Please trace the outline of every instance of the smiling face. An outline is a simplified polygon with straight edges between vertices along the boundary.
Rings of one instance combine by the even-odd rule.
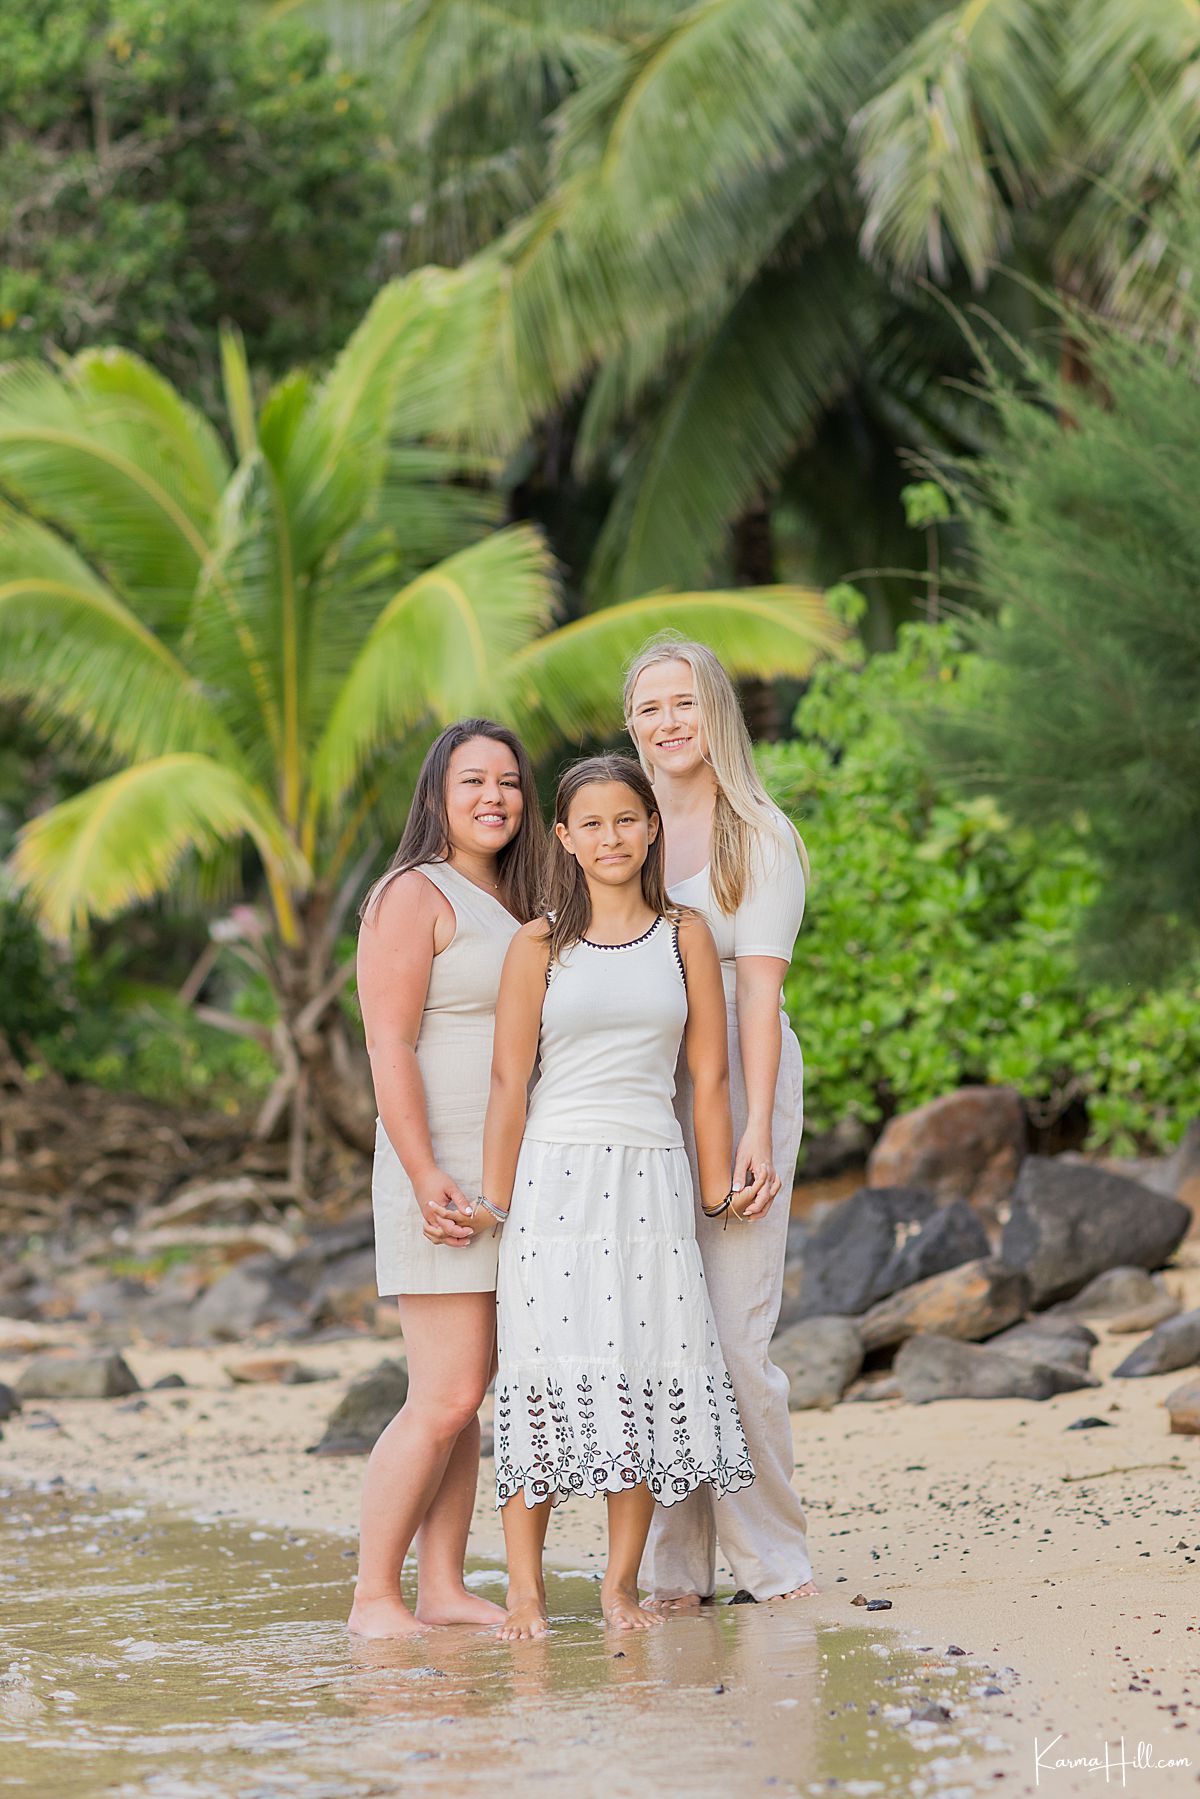
[[[572,798],[566,822],[555,824],[556,835],[567,852],[574,856],[587,879],[601,885],[616,887],[639,878],[651,844],[659,834],[658,814],[648,816],[642,801],[623,781],[591,781]]]
[[[629,727],[640,756],[653,777],[662,772],[678,777],[691,773],[706,760],[706,747],[700,725],[694,673],[688,661],[673,659],[650,663],[639,675],[630,698]]]
[[[515,837],[522,820],[524,801],[516,757],[504,744],[489,738],[475,737],[456,747],[450,756],[445,791],[449,839],[452,849],[496,854]]]

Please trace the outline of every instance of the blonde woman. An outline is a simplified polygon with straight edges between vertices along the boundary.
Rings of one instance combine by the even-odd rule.
[[[725,1497],[718,1516],[706,1487],[654,1517],[641,1578],[660,1609],[689,1610],[714,1594],[717,1540],[740,1588],[756,1601],[815,1594],[801,1503],[791,1483],[794,1464],[786,1376],[770,1361],[769,1348],[781,1301],[790,1189],[803,1126],[803,1066],[800,1045],[782,1008],[781,989],[803,913],[807,864],[801,840],[762,787],[733,686],[713,652],[696,642],[666,639],[650,642],[630,668],[623,695],[626,722],[662,817],[669,896],[706,917],[716,941],[725,991],[735,1149],[732,1185],[753,1192],[749,1203],[719,1225],[698,1217],[697,1228],[712,1307],[757,1478],[753,1486]],[[695,1176],[692,1094],[685,1066],[677,1073],[676,1106]]]

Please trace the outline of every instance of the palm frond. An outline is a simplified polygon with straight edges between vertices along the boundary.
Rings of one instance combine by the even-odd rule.
[[[270,876],[299,884],[307,877],[303,861],[284,836],[266,798],[231,767],[200,754],[175,754],[136,764],[51,809],[28,824],[21,833],[11,866],[47,927],[62,937],[91,919],[107,918],[167,891],[185,856],[212,856],[233,839],[251,838]]]
[[[36,515],[51,521],[82,546],[155,628],[167,637],[183,625],[196,575],[205,557],[213,504],[212,484],[197,467],[211,459],[202,435],[190,453],[179,449],[181,412],[163,403],[167,391],[134,357],[83,360],[77,382],[69,368],[61,378],[37,363],[10,364],[0,371],[0,487]]]
[[[19,703],[34,720],[50,730],[66,727],[74,741],[102,761],[162,754],[165,750],[210,749],[236,759],[236,752],[201,685],[168,645],[158,638],[74,550],[46,526],[8,511],[0,511],[0,694]]]
[[[1057,0],[962,0],[932,21],[900,56],[882,87],[853,120],[860,184],[867,204],[862,248],[907,272],[929,272],[939,282],[947,275],[952,251],[961,257],[977,286],[1011,237],[1011,207],[1036,195],[1053,176],[1064,122],[1059,76],[1064,49]]]
[[[702,585],[730,524],[777,474],[787,455],[811,428],[838,385],[848,379],[861,354],[855,315],[866,281],[851,248],[842,242],[805,258],[798,269],[764,274],[739,301],[677,379],[663,407],[653,419],[615,497],[588,573],[589,597],[598,604],[672,585]]]
[[[522,525],[492,535],[417,577],[383,607],[336,700],[313,762],[313,790],[318,804],[335,810],[374,755],[427,716],[443,723],[491,704],[503,667],[551,618],[555,599],[552,558],[539,533]]]
[[[820,658],[844,652],[849,637],[818,592],[791,587],[766,587],[742,591],[651,595],[615,605],[567,624],[526,646],[497,671],[492,691],[497,712],[516,727],[535,756],[560,743],[578,743],[587,737],[610,735],[620,728],[622,671],[651,636],[672,631],[710,645],[733,677],[807,676]]]

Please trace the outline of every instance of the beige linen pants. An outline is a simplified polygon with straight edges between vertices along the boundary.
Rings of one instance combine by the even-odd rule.
[[[753,1485],[717,1500],[708,1484],[669,1508],[656,1507],[641,1571],[641,1587],[661,1597],[714,1593],[717,1542],[738,1586],[760,1600],[792,1590],[812,1578],[804,1512],[792,1482],[794,1464],[787,1376],[770,1361],[769,1346],[780,1311],[792,1179],[800,1143],[803,1117],[803,1063],[799,1042],[785,1019],[773,1121],[773,1150],[782,1190],[765,1218],[748,1223],[711,1221],[700,1213],[690,1082],[682,1056],[677,1074],[676,1109],[682,1126],[697,1196],[697,1234],[721,1347],[730,1373],[756,1478]],[[736,1147],[748,1116],[734,1005],[729,1003],[730,1094]]]

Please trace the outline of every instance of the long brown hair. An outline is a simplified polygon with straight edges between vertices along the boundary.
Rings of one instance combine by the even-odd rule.
[[[649,819],[658,819],[659,827],[640,872],[642,897],[657,917],[676,916],[677,910],[668,898],[664,874],[664,842],[660,817],[651,786],[639,764],[627,756],[607,752],[579,761],[567,769],[559,780],[555,802],[554,823],[566,825],[573,800],[589,785],[611,782],[629,787]],[[586,877],[580,865],[555,835],[550,844],[547,938],[550,962],[560,958],[564,951],[585,936],[591,921],[592,905]]]
[[[545,874],[545,840],[533,767],[521,741],[511,730],[489,719],[477,717],[460,720],[446,727],[431,744],[419,771],[408,816],[398,846],[383,875],[374,883],[359,912],[362,919],[376,905],[393,876],[429,864],[449,862],[451,849],[446,794],[451,756],[457,748],[477,738],[492,740],[509,749],[516,762],[523,801],[522,817],[516,834],[497,854],[498,890],[504,904],[524,923],[542,912]]]

